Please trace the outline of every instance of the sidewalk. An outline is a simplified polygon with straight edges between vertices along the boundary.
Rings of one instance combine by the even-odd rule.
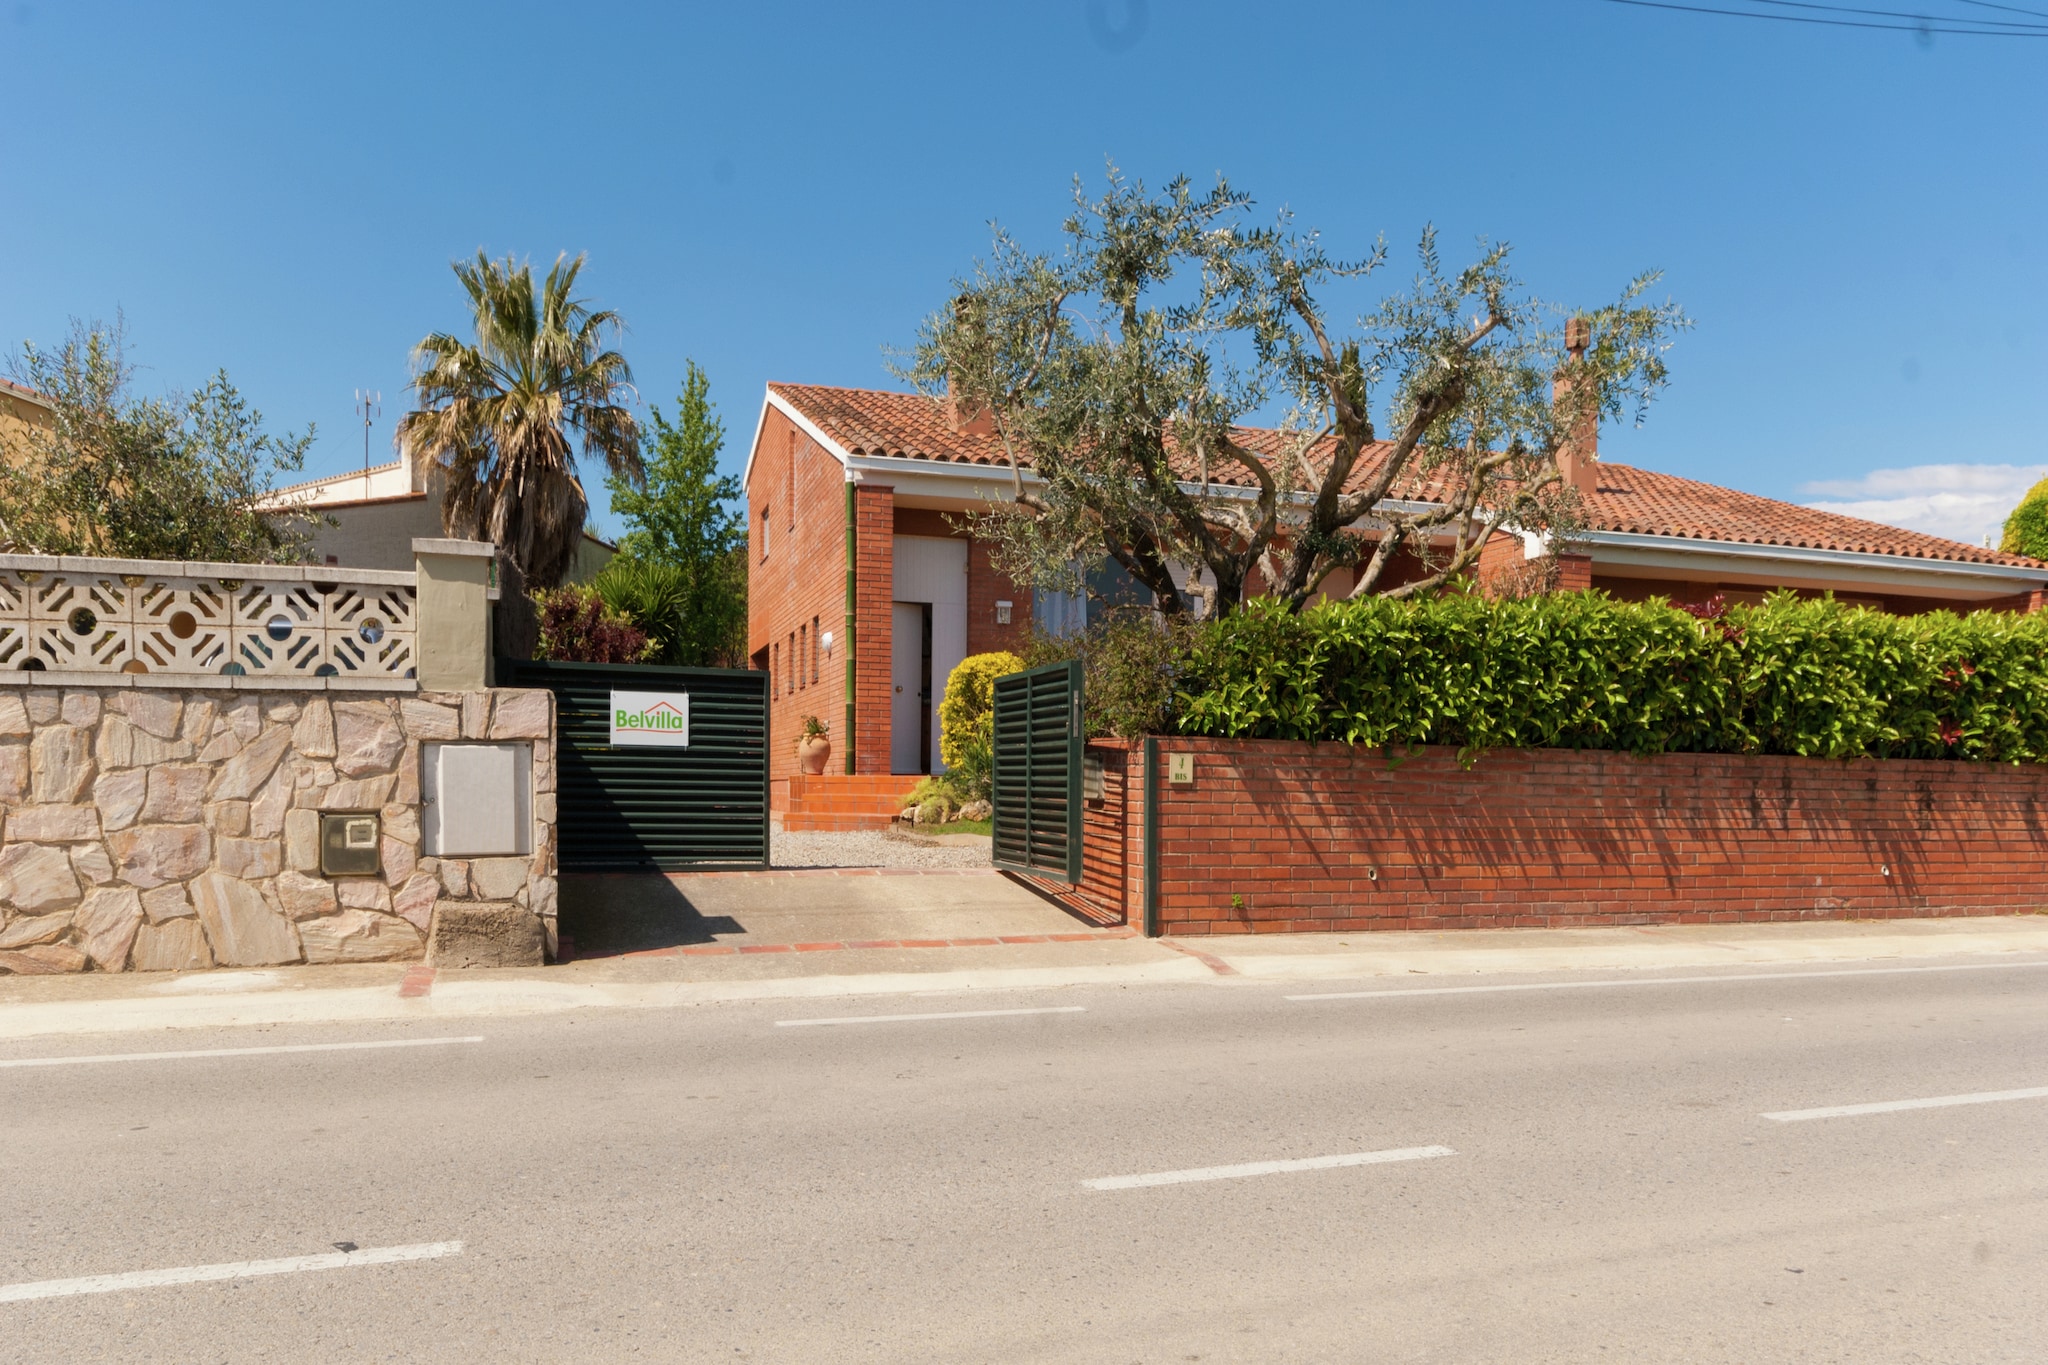
[[[1123,928],[1093,929],[996,873],[934,871],[827,877],[801,873],[731,874],[587,888],[616,913],[609,942],[589,933],[571,961],[541,969],[440,973],[411,963],[170,974],[0,977],[0,1040],[200,1027],[392,1020],[458,1020],[595,1008],[665,1008],[736,1000],[993,991],[1101,984],[1178,984],[1216,989],[1262,989],[1299,982],[1788,966],[1813,963],[1919,963],[2048,955],[2048,916],[1746,925],[1320,935],[1146,940]]]

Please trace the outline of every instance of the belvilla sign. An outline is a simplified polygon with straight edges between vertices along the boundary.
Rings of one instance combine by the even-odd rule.
[[[614,690],[610,693],[609,742],[614,747],[638,746],[687,748],[689,743],[689,697],[687,693],[658,693]]]

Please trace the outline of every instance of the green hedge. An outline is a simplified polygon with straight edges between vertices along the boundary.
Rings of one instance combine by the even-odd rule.
[[[1599,748],[1637,752],[1740,752],[1846,758],[1863,756],[2038,761],[2048,756],[2048,617],[1991,612],[1903,617],[1785,594],[1708,617],[1660,602],[1624,603],[1594,591],[1498,602],[1456,595],[1419,603],[1373,599],[1320,606],[1293,617],[1266,599],[1200,631],[1177,679],[1173,724],[1184,734],[1338,741],[1372,746],[1455,745],[1468,752],[1501,747]]]

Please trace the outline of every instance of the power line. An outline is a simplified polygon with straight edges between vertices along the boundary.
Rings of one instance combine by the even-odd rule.
[[[1926,35],[1947,34],[1982,36],[2048,38],[2048,29],[1934,27],[1931,22],[1903,24],[1760,12],[1675,3],[1664,0],[1605,0],[1610,3],[1685,12],[1824,26],[1907,32]]]
[[[1969,5],[1976,7],[2030,15],[2044,18],[2048,18],[2048,11],[2037,11],[2008,5],[1993,3],[1989,0],[1957,0],[1957,3]]]
[[[1914,20],[1923,23],[1965,22],[1947,16],[1869,9],[1830,4],[1814,3],[1809,0],[1750,0],[1750,3],[1769,5],[1776,7]],[[1975,22],[1996,29],[2041,30],[2048,26],[2010,21],[1980,20]]]

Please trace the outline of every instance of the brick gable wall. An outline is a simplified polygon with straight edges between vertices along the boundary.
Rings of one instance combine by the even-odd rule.
[[[804,714],[815,714],[831,728],[834,769],[843,769],[845,680],[845,485],[842,465],[772,406],[763,422],[746,490],[749,521],[748,649],[754,665],[774,672],[770,709],[770,780],[783,783],[796,769],[794,748]],[[762,553],[763,513],[772,527],[765,558]],[[828,657],[817,636],[828,631],[835,639]]]

